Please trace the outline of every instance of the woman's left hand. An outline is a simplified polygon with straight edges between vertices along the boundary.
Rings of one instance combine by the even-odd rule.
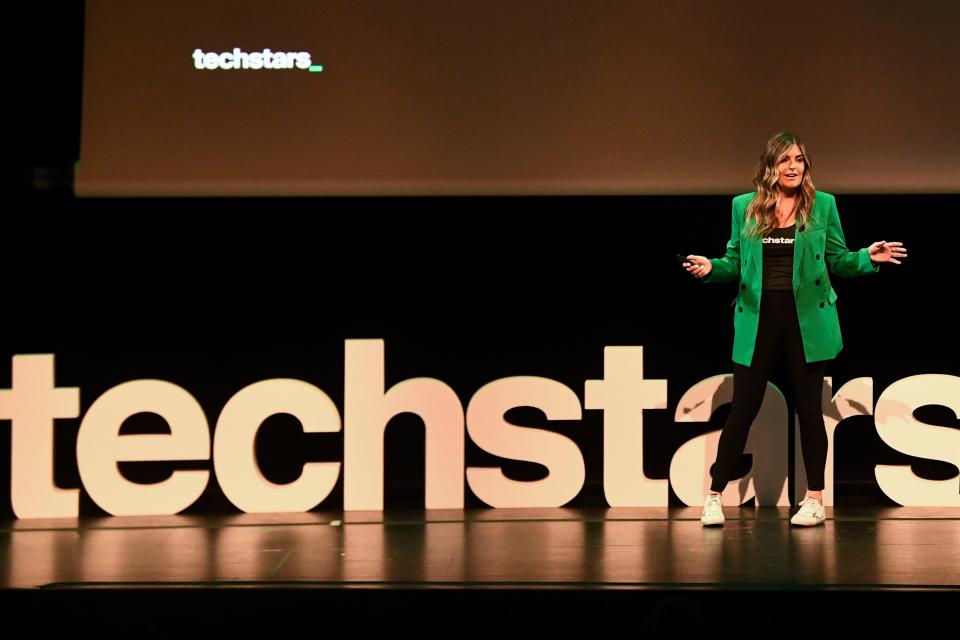
[[[907,257],[906,249],[903,247],[901,242],[892,242],[881,241],[873,243],[869,247],[869,257],[874,263],[889,262],[896,264],[901,264],[897,258],[902,258]]]

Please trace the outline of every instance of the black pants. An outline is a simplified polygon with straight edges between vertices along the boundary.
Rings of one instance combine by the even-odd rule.
[[[716,461],[710,471],[712,479],[711,491],[722,492],[743,452],[751,425],[759,412],[769,378],[779,357],[784,357],[800,427],[802,451],[809,489],[814,491],[823,490],[828,441],[821,408],[821,397],[826,361],[806,363],[792,289],[763,289],[761,297],[758,332],[751,367],[734,363],[734,391],[729,415],[721,433]]]

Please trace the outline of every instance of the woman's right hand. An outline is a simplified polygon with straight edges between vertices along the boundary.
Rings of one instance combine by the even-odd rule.
[[[690,274],[698,278],[702,278],[709,274],[712,269],[712,263],[706,257],[697,255],[689,255],[685,257],[689,263],[682,265]]]

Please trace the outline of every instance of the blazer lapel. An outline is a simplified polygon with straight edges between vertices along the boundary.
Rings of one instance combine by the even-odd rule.
[[[747,249],[754,266],[754,273],[756,278],[762,278],[762,239],[754,238],[751,232],[756,223],[751,219],[747,225],[747,232],[745,235]]]
[[[751,248],[751,252],[754,264],[755,272],[758,278],[762,277],[762,239],[757,239],[751,238],[750,244]]]
[[[793,285],[795,296],[798,292],[802,274],[803,258],[804,252],[806,245],[806,225],[804,225],[804,230],[800,231],[798,226],[795,235],[794,260],[794,268]]]

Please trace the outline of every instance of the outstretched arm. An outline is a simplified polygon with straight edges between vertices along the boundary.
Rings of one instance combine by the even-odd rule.
[[[828,216],[828,222],[826,231],[825,258],[830,273],[840,277],[853,277],[878,272],[879,264],[871,260],[870,248],[866,247],[853,252],[847,248],[838,213],[835,199],[831,199]]]
[[[707,260],[711,266],[708,273],[700,280],[705,283],[720,283],[738,279],[740,275],[740,238],[743,213],[737,209],[735,198],[732,205],[731,236],[726,246],[724,257]]]

